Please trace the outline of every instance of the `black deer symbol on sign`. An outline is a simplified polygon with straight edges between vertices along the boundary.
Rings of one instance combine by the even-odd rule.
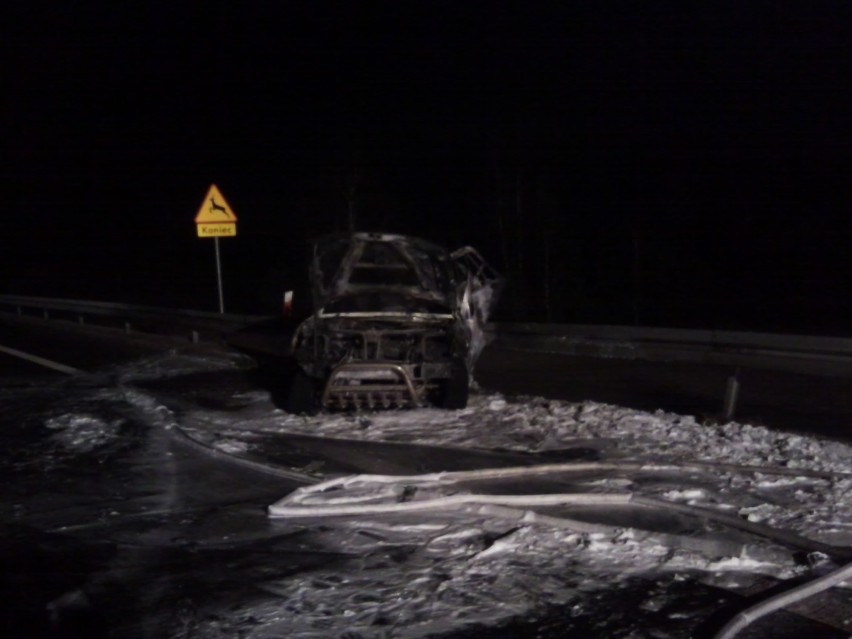
[[[215,197],[210,197],[210,205],[209,210],[211,214],[216,211],[220,211],[220,212],[230,218],[230,216],[225,206],[221,205],[215,202]]]

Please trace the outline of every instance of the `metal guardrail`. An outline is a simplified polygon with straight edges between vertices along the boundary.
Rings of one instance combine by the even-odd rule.
[[[852,338],[844,338],[762,333],[619,326],[518,323],[502,323],[489,324],[487,331],[494,346],[498,348],[596,357],[666,361],[681,361],[786,370],[816,374],[852,376]],[[191,333],[196,340],[199,334],[219,336],[269,317],[264,316],[207,312],[103,302],[19,296],[0,295],[0,307],[21,314],[38,314],[44,317],[62,317],[83,323],[86,316],[107,317],[135,330],[145,330]]]
[[[489,328],[495,344],[503,348],[584,356],[667,361],[689,361],[701,363],[778,369],[809,373],[852,376],[852,339],[844,338],[764,333],[619,326],[511,323],[499,323]]]
[[[227,314],[181,309],[176,309],[108,302],[7,295],[0,295],[0,308],[21,315],[37,315],[47,319],[53,318],[75,320],[81,324],[97,321],[122,327],[128,333],[133,331],[174,334],[185,334],[194,341],[198,341],[201,337],[220,336],[241,327],[261,320],[262,316],[239,314]]]

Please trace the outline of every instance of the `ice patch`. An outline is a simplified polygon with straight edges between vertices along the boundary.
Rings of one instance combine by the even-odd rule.
[[[231,454],[241,454],[247,452],[249,449],[249,445],[245,442],[230,439],[232,440],[220,440],[215,443],[215,448],[223,452]]]
[[[494,411],[500,411],[505,409],[507,405],[505,399],[499,397],[489,401],[488,405],[488,409]]]
[[[692,489],[688,490],[671,490],[662,494],[664,498],[671,501],[680,501],[695,502],[693,501],[706,498],[707,494],[705,490],[699,489]]]
[[[121,427],[125,420],[117,419],[110,421],[105,421],[99,417],[91,415],[69,414],[46,419],[45,426],[49,429],[57,432],[50,437],[52,441],[67,449],[83,453],[90,452],[108,443],[117,437]]]

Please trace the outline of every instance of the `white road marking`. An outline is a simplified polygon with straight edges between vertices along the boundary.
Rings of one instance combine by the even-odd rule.
[[[57,362],[31,354],[4,346],[0,345],[0,352],[55,370],[71,375],[84,372],[79,369],[74,368],[61,363]]]

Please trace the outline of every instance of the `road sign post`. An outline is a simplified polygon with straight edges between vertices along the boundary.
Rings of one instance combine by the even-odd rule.
[[[222,275],[219,241],[219,237],[236,237],[236,226],[237,218],[228,204],[221,192],[215,184],[211,184],[195,218],[198,237],[205,238],[213,237],[214,241],[219,302],[219,312],[224,314],[224,305]]]
[[[224,314],[224,305],[223,290],[222,275],[219,242],[219,237],[214,237],[216,264],[218,288],[219,310],[220,314]]]

